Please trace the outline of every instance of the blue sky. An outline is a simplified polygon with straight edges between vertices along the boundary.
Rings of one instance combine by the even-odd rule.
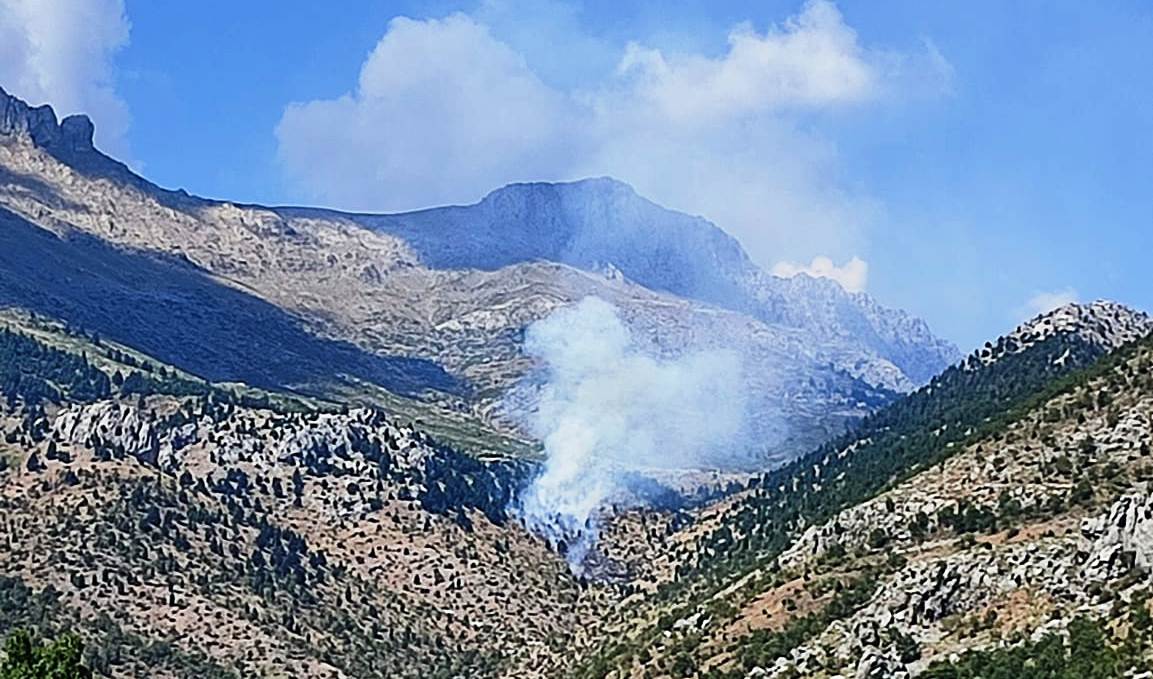
[[[389,210],[472,200],[505,181],[615,174],[668,206],[704,214],[740,238],[759,263],[782,272],[810,268],[813,257],[829,257],[831,276],[927,319],[934,330],[968,348],[1004,331],[1035,310],[1065,299],[1109,298],[1153,309],[1148,260],[1153,240],[1153,6],[1145,2],[749,2],[665,3],[622,1],[342,2],[225,2],[169,3],[91,0],[83,16],[29,0],[0,0],[0,84],[17,94],[94,114],[104,146],[129,159],[155,182],[207,196],[264,203],[319,203],[344,208]],[[36,30],[64,34],[51,58],[37,52]]]

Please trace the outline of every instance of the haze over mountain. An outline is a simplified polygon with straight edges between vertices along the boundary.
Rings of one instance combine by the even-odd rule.
[[[1034,318],[962,359],[917,320],[821,278],[768,276],[716,225],[656,206],[614,179],[507,186],[475,204],[387,216],[236,205],[158,188],[92,147],[92,123],[0,94],[0,634],[7,638],[0,674],[44,659],[114,677],[206,677],[712,679],[821,677],[1140,676],[1153,670],[1153,524],[1153,319],[1112,301],[1067,305]]]
[[[593,294],[614,304],[648,352],[671,357],[693,350],[722,348],[739,352],[750,403],[747,429],[758,459],[786,458],[812,446],[883,403],[916,387],[959,357],[955,347],[933,336],[924,323],[824,279],[771,277],[754,265],[735,240],[704,219],[664,210],[615,180],[597,179],[565,184],[522,184],[498,189],[478,204],[391,215],[361,215],[303,208],[271,208],[207,200],[156,187],[92,147],[92,124],[82,115],[58,121],[49,107],[32,108],[5,93],[0,98],[0,162],[5,178],[0,199],[10,246],[0,257],[0,291],[7,303],[48,312],[141,349],[203,377],[323,395],[343,394],[371,400],[374,388],[419,399],[444,416],[513,434],[534,397],[533,363],[519,350],[520,332],[558,307]],[[48,256],[62,264],[51,274],[34,265]]]

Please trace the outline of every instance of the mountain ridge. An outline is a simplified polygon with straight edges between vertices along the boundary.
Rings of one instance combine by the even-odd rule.
[[[955,347],[933,337],[926,324],[902,311],[884,308],[865,293],[848,293],[835,282],[802,274],[787,280],[768,274],[750,259],[737,240],[708,220],[664,208],[640,196],[630,185],[615,179],[602,177],[560,183],[538,182],[516,183],[494,190],[476,204],[381,215],[357,215],[352,218],[372,228],[395,234],[413,244],[422,260],[433,267],[490,269],[539,258],[557,261],[588,271],[609,265],[643,286],[751,315],[762,321],[811,329],[828,336],[868,338],[868,346],[891,359],[908,376],[908,385],[920,383],[960,357]],[[920,348],[906,353],[895,350],[903,337]],[[539,231],[548,235],[544,243],[530,237]]]
[[[1153,321],[1148,314],[1108,300],[1097,300],[1088,304],[1070,303],[1036,316],[1020,325],[1011,332],[976,350],[964,359],[963,366],[967,369],[973,369],[979,365],[989,365],[1007,355],[1023,351],[1054,336],[1076,336],[1086,344],[1099,348],[1103,354],[1148,335],[1153,329]]]
[[[0,206],[51,239],[30,240],[73,252],[85,237],[107,245],[109,258],[124,250],[146,258],[156,275],[181,281],[191,275],[283,311],[285,332],[303,332],[367,355],[358,360],[416,360],[464,385],[457,395],[433,390],[422,395],[444,416],[476,419],[485,426],[513,434],[517,426],[504,398],[534,367],[519,349],[522,330],[558,307],[594,294],[617,306],[643,345],[662,357],[709,348],[738,348],[743,354],[757,435],[768,459],[786,458],[837,432],[894,395],[909,390],[957,357],[955,349],[932,336],[922,321],[885,309],[866,296],[850,296],[827,279],[775,279],[757,269],[732,238],[707,221],[661,208],[611,179],[565,185],[529,184],[497,190],[479,206],[490,213],[483,220],[468,206],[397,215],[360,216],[314,209],[243,206],[158,188],[95,149],[53,154],[27,132],[54,121],[51,109],[26,107],[9,97],[5,106],[8,134],[0,136]],[[449,214],[485,232],[487,240],[468,242],[444,228],[442,241],[460,240],[462,262],[474,264],[475,252],[505,245],[511,234],[545,231],[551,240],[527,240],[505,249],[505,259],[463,268],[430,268],[422,258],[420,237],[431,238],[437,229],[414,229],[416,222]],[[21,287],[18,278],[0,276],[0,295],[18,306],[32,303],[71,310],[73,321],[130,341],[132,332],[155,333],[154,327],[125,326],[126,316],[102,317],[99,305],[75,299],[81,292],[50,280],[34,292]],[[334,375],[329,380],[282,380],[282,388],[374,399],[379,386]],[[191,319],[216,317],[220,298],[172,289],[165,301]],[[233,354],[236,340],[208,332],[194,343],[205,351]],[[263,369],[274,383],[279,369],[260,356],[249,356],[246,368]],[[679,228],[701,248],[652,237]],[[84,272],[118,268],[85,259]],[[18,249],[6,255],[24,268]],[[171,360],[180,354],[151,346]],[[733,271],[716,273],[718,261]]]

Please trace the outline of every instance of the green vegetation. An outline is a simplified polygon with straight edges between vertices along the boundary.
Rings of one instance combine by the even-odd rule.
[[[1068,336],[1054,335],[1020,353],[1006,353],[990,365],[953,366],[922,389],[865,419],[856,429],[788,465],[749,481],[746,493],[722,519],[721,525],[695,545],[695,552],[681,559],[674,583],[664,586],[650,605],[692,612],[743,575],[772,562],[804,527],[826,523],[844,509],[870,499],[922,471],[934,468],[968,445],[1001,436],[1007,427],[1060,394],[1071,392],[1098,378],[1105,377],[1111,385],[1081,405],[1088,409],[1108,407],[1108,392],[1115,388],[1153,390],[1153,379],[1147,369],[1134,371],[1126,363],[1137,352],[1153,349],[1153,339],[1146,339],[1102,357],[1105,350]],[[961,503],[938,514],[938,524],[961,536],[1001,529],[1028,517],[1049,515],[1075,504],[1089,504],[1095,500],[1092,486],[1077,482],[1068,496],[1045,506],[1024,508],[1007,496],[995,507],[979,507]],[[629,646],[618,642],[602,648],[586,667],[619,668],[630,662]],[[909,526],[914,535],[924,536],[930,525],[928,516],[920,516]],[[882,548],[889,537],[878,532],[868,540],[873,550]],[[1053,422],[1070,416],[1069,412],[1046,413]],[[1064,475],[1076,477],[1079,464],[1069,463]],[[648,631],[641,631],[635,639],[648,639]]]
[[[381,409],[394,415],[395,419],[411,421],[438,440],[480,457],[491,456],[533,460],[543,459],[539,444],[495,430],[460,406],[442,405],[395,394],[373,384],[344,375],[344,379],[310,386],[308,391],[327,395],[340,401],[362,406]]]
[[[0,679],[84,679],[92,676],[91,670],[84,666],[81,660],[83,646],[78,637],[71,634],[66,634],[55,640],[42,643],[35,639],[27,630],[19,629],[10,634],[4,646],[4,659],[0,664]]]
[[[300,400],[251,389],[227,389],[186,375],[173,368],[105,343],[99,338],[71,328],[50,326],[42,320],[24,322],[30,326],[0,327],[0,392],[11,408],[20,405],[34,409],[46,403],[78,402],[86,403],[117,396],[145,396],[162,394],[178,397],[199,397],[246,407],[291,410],[308,409]]]
[[[194,676],[203,679],[237,679],[235,674],[213,663],[201,654],[183,652],[160,639],[146,639],[126,631],[105,614],[83,622],[61,603],[58,592],[50,587],[40,590],[31,589],[19,578],[0,576],[0,635],[10,633],[8,644],[21,643],[11,640],[16,636],[31,640],[34,653],[44,653],[34,641],[36,637],[58,639],[47,646],[52,649],[52,658],[73,657],[73,651],[79,654],[81,664],[95,675],[103,676],[128,674],[125,668],[144,667],[154,671],[166,671],[177,676]],[[0,679],[21,678],[93,676],[89,674],[6,674],[0,669]],[[70,629],[79,632],[86,642],[82,645],[76,641],[79,637],[65,631]],[[13,658],[9,648],[5,648],[6,658]]]
[[[65,397],[81,401],[90,401],[109,397],[112,392],[111,378],[93,366],[86,357],[52,348],[26,335],[0,328],[0,391],[10,404],[19,403],[38,405],[44,401],[59,402]]]
[[[438,440],[475,455],[535,459],[541,454],[531,442],[496,431],[458,405],[429,403],[413,397],[396,394],[376,385],[345,374],[341,379],[301,385],[293,392],[270,391],[238,383],[211,383],[130,348],[110,342],[93,333],[45,317],[9,309],[0,311],[0,396],[5,396],[9,405],[38,408],[45,403],[88,402],[118,396],[131,397],[161,394],[181,398],[193,397],[250,408],[268,409],[283,412],[334,411],[356,405],[388,411],[401,420],[409,420]]]
[[[985,651],[970,651],[953,660],[933,663],[922,676],[927,679],[1109,679],[1131,676],[1148,671],[1153,667],[1142,655],[1143,646],[1148,644],[1149,629],[1132,628],[1128,637],[1121,639],[1099,620],[1080,617],[1069,623],[1068,638],[1056,633],[1050,633],[1037,640]]]
[[[680,575],[686,580],[720,581],[727,574],[741,574],[781,553],[800,526],[824,523],[842,510],[866,500],[921,471],[937,465],[968,444],[994,436],[1031,409],[1111,369],[1133,350],[1121,350],[1094,364],[1102,350],[1059,335],[1047,339],[1024,352],[1006,355],[991,365],[970,369],[953,367],[916,392],[869,417],[853,431],[792,463],[749,482],[751,492],[718,531],[699,545],[697,563],[684,566]],[[959,507],[956,515],[946,517],[948,525],[959,533],[988,529],[996,524],[993,513],[977,507]],[[1059,363],[1054,360],[1064,354],[1067,360]]]
[[[741,639],[738,654],[743,671],[737,672],[733,676],[744,676],[745,672],[754,668],[770,666],[776,659],[787,655],[791,651],[822,632],[830,623],[847,617],[867,602],[876,589],[876,578],[870,574],[852,581],[834,594],[831,600],[817,612],[793,619],[781,631],[757,630]]]

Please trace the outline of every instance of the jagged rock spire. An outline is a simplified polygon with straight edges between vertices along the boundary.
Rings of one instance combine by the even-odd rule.
[[[94,125],[87,115],[71,115],[58,122],[56,114],[52,107],[48,105],[34,107],[0,88],[0,135],[13,136],[26,136],[35,144],[53,153],[67,155],[95,150],[93,143]]]

